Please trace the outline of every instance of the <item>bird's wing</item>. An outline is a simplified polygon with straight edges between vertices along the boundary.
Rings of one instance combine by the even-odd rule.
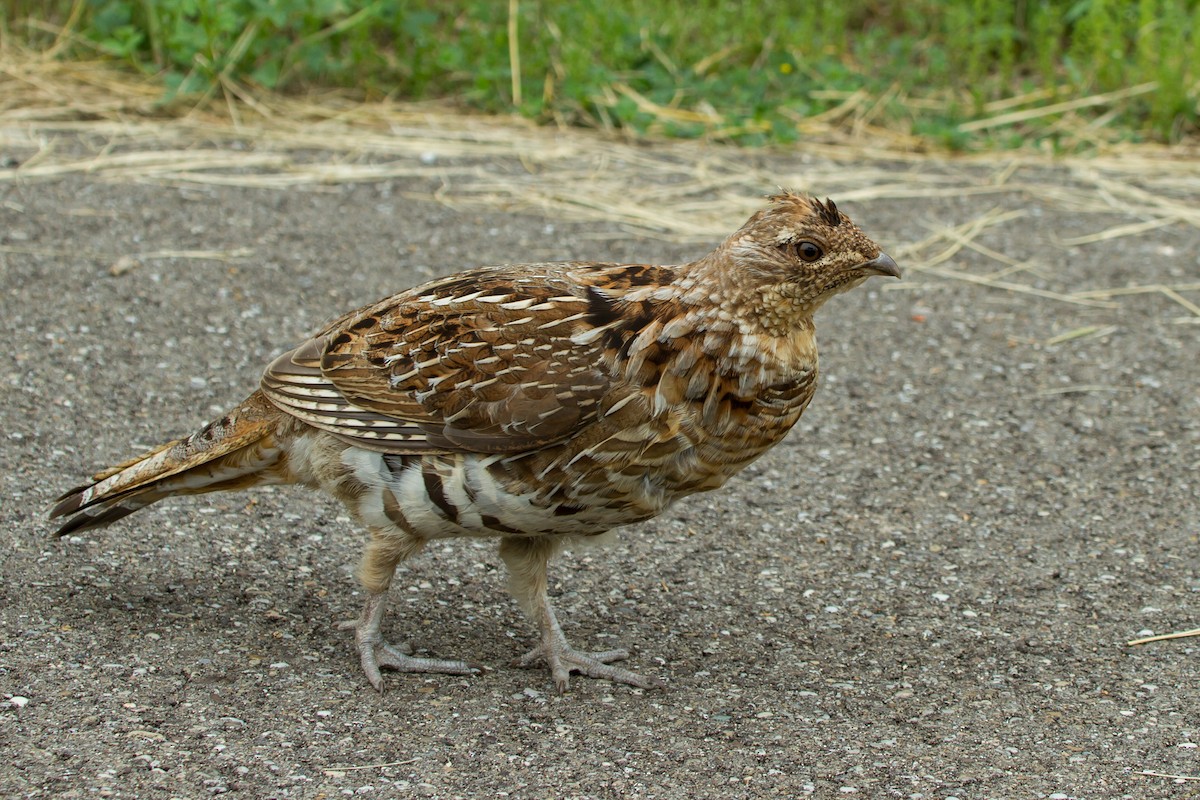
[[[613,325],[611,314],[597,319],[586,287],[555,274],[480,270],[427,284],[342,317],[312,339],[275,360],[264,373],[262,390],[275,405],[305,422],[338,435],[362,447],[400,453],[456,452],[508,453],[540,447],[570,436],[636,390],[615,378],[605,363],[604,327]]]

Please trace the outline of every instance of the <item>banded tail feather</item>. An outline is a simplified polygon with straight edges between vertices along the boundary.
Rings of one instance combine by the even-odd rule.
[[[237,489],[284,480],[286,462],[275,442],[275,432],[283,416],[257,391],[233,411],[186,437],[169,442],[141,455],[96,474],[91,482],[74,488],[57,498],[49,513],[50,519],[67,518],[54,534],[58,537],[107,525],[166,497]]]

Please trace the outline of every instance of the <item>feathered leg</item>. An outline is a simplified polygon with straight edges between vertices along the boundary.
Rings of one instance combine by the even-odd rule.
[[[479,669],[462,661],[415,657],[411,655],[412,649],[407,643],[392,645],[384,641],[380,629],[394,572],[399,563],[420,551],[424,545],[424,540],[412,536],[401,538],[372,530],[372,540],[364,553],[359,576],[368,596],[359,619],[341,623],[340,628],[354,630],[362,668],[372,686],[378,691],[383,692],[382,667],[399,671],[454,674],[469,674]]]
[[[577,672],[593,678],[600,678],[644,688],[662,687],[662,683],[609,663],[627,658],[629,653],[624,650],[613,650],[593,653],[577,651],[567,642],[547,594],[547,562],[558,549],[557,543],[551,537],[514,536],[502,538],[499,552],[509,571],[511,592],[522,608],[539,626],[540,644],[515,662],[518,666],[527,667],[541,660],[549,666],[557,691],[563,692],[568,688],[570,672]]]

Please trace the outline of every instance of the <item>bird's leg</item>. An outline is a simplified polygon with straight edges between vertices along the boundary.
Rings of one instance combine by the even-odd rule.
[[[401,538],[372,530],[372,539],[364,554],[359,574],[360,581],[369,593],[359,619],[342,623],[340,627],[354,630],[362,667],[371,685],[382,693],[383,685],[380,669],[384,667],[406,672],[468,674],[479,669],[461,661],[413,657],[409,644],[391,645],[383,640],[380,627],[387,604],[388,593],[396,565],[418,552],[424,546],[424,541],[415,537]]]
[[[508,568],[510,576],[510,589],[515,599],[537,624],[541,643],[514,663],[525,668],[541,660],[549,666],[557,691],[563,692],[568,688],[570,672],[577,672],[590,677],[607,679],[643,688],[662,687],[661,682],[643,677],[629,670],[614,666],[610,662],[626,659],[629,653],[623,649],[591,653],[574,650],[567,641],[548,597],[546,572],[547,562],[557,549],[557,543],[549,537],[513,537],[502,538],[500,553]]]

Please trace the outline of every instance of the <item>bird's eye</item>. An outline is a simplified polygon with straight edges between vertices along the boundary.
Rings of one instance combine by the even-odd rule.
[[[806,262],[813,262],[819,259],[823,254],[822,248],[810,241],[802,241],[796,244],[796,251],[799,258]]]

